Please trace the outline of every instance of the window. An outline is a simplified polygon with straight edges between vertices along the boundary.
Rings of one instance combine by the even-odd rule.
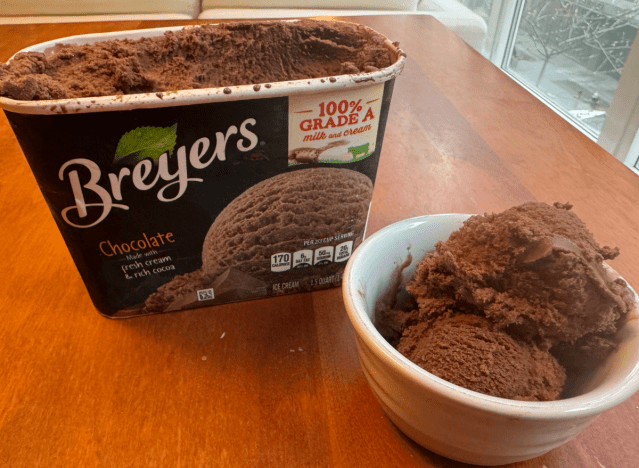
[[[459,0],[487,21],[488,34],[480,52],[557,112],[639,174],[639,103],[639,41],[635,41],[639,24],[639,1],[613,0]]]

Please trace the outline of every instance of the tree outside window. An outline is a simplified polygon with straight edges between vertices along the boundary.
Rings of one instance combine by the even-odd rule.
[[[504,68],[542,96],[595,136],[601,131],[607,108],[610,104],[639,26],[639,0],[630,1],[620,0],[522,0],[518,25]],[[498,0],[461,0],[478,14],[487,14]],[[502,0],[502,4],[510,0]]]

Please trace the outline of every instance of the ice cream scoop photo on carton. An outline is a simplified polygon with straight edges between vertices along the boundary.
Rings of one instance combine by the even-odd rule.
[[[406,54],[395,43],[364,25],[335,21],[302,19],[298,20],[241,21],[74,36],[34,45],[16,53],[6,64],[0,64],[0,102],[97,310],[106,317],[123,318],[182,310],[340,286],[346,261],[363,240],[395,79],[403,69]]]
[[[354,328],[361,367],[372,391],[390,420],[406,435],[434,453],[466,463],[491,466],[533,459],[569,441],[592,423],[598,415],[626,400],[639,389],[639,325],[636,292],[605,262],[597,249],[611,259],[619,252],[597,245],[567,205],[526,204],[496,215],[438,214],[404,220],[380,230],[368,238],[348,262],[343,283],[343,296],[349,318]],[[506,301],[520,304],[519,314],[536,314],[524,302],[544,303],[526,288],[549,273],[557,283],[578,271],[599,288],[599,274],[613,290],[606,315],[609,319],[619,312],[612,328],[588,325],[578,310],[554,321],[564,325],[565,329],[537,328],[534,319],[496,313],[496,306]],[[527,230],[522,219],[542,219],[554,212],[569,219],[553,234],[546,228]],[[503,236],[514,239],[510,249],[499,243],[498,225],[504,218],[519,219],[523,227]],[[522,292],[489,290],[501,283],[489,280],[503,272],[512,277],[519,275]],[[508,265],[506,259],[489,258],[491,249],[511,251],[513,264]],[[489,236],[495,244],[470,246],[468,239],[474,236],[481,245]],[[540,247],[543,239],[555,240],[553,245]],[[561,310],[561,304],[550,305],[551,312]],[[593,352],[583,363],[583,353]],[[533,248],[518,237],[527,237]],[[541,320],[543,327],[553,321]],[[499,319],[513,322],[500,325]],[[548,287],[549,298],[555,297]]]

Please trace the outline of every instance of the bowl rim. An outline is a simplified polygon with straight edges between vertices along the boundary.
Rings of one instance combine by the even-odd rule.
[[[343,281],[342,292],[348,316],[358,336],[374,354],[412,383],[439,396],[481,411],[485,411],[511,418],[518,418],[532,420],[569,419],[592,417],[621,403],[639,390],[639,362],[635,362],[634,366],[627,373],[612,389],[605,391],[592,390],[584,394],[560,400],[537,402],[515,400],[492,396],[473,391],[451,383],[428,372],[406,358],[387,342],[378,331],[368,316],[364,307],[364,302],[358,289],[357,270],[360,260],[374,252],[379,252],[378,247],[385,237],[393,235],[396,240],[399,233],[405,233],[419,225],[435,223],[445,220],[449,222],[461,222],[473,215],[456,213],[447,213],[413,217],[389,225],[372,234],[356,249],[346,265]],[[635,336],[639,336],[639,320],[636,316],[629,319],[627,326],[631,328]],[[636,299],[638,294],[628,285]]]

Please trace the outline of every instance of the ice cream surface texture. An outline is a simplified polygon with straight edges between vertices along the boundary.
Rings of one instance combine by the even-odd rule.
[[[617,345],[616,332],[625,322],[633,305],[633,294],[622,279],[612,277],[603,262],[617,257],[619,250],[599,246],[582,221],[571,210],[568,204],[527,203],[499,213],[471,217],[445,241],[437,243],[435,251],[427,255],[417,266],[414,276],[405,287],[410,296],[409,306],[387,305],[378,311],[379,330],[399,351],[430,372],[464,387],[494,396],[528,400],[549,400],[561,397],[566,380],[579,373],[589,372],[604,360]]]
[[[47,52],[26,52],[18,54],[7,64],[0,64],[0,95],[17,100],[40,100],[120,95],[265,83],[371,72],[392,65],[392,57],[383,37],[362,26],[348,23],[302,19],[295,21],[234,22],[185,28],[155,37],[104,41],[86,45],[59,45]]]
[[[449,382],[487,394],[498,395],[506,398],[530,400],[551,400],[557,398],[565,382],[565,371],[549,353],[540,349],[536,346],[521,344],[506,333],[498,331],[485,317],[469,314],[438,318],[429,323],[424,322],[409,328],[398,349],[417,364]]]

